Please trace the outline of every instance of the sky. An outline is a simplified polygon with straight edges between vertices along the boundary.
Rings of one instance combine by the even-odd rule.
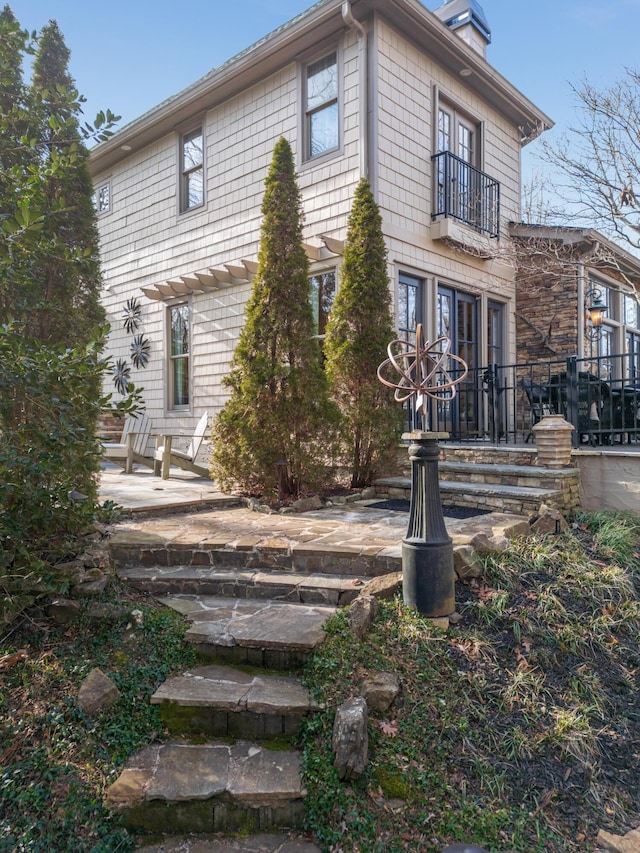
[[[313,4],[311,0],[191,0],[184,6],[174,0],[112,0],[103,3],[89,0],[8,0],[19,23],[28,30],[39,30],[50,19],[56,19],[71,52],[70,71],[81,94],[86,97],[85,116],[91,122],[99,110],[109,109],[122,117],[122,126],[185,87]],[[640,68],[638,40],[640,29],[640,0],[480,0],[493,35],[487,54],[488,62],[555,122],[554,130],[543,134],[551,143],[576,121],[576,97],[571,88],[586,80],[600,90],[624,76],[625,68]],[[539,142],[533,142],[524,149],[525,177],[541,174],[538,158]],[[441,0],[422,0],[431,11],[441,5]]]

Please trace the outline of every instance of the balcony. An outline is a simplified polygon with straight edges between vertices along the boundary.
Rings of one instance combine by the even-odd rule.
[[[477,255],[494,258],[497,248],[490,242],[499,237],[500,203],[500,185],[497,181],[450,152],[433,155],[435,196],[434,200],[432,237],[457,245]]]

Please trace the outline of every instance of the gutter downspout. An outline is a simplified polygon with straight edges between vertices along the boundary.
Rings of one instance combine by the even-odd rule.
[[[349,0],[345,0],[342,4],[342,16],[345,24],[358,33],[359,39],[359,68],[360,76],[359,85],[360,89],[359,108],[359,116],[360,134],[359,138],[360,158],[360,176],[368,179],[369,147],[369,85],[367,33],[362,24],[353,17]]]

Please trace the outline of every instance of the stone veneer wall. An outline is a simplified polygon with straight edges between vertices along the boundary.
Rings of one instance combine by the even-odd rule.
[[[518,364],[557,360],[577,354],[577,274],[552,274],[541,272],[537,275],[519,277],[516,283],[516,348]]]

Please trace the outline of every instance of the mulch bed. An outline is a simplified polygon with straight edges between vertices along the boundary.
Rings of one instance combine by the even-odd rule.
[[[450,518],[463,519],[489,514],[492,510],[486,510],[477,508],[457,506],[442,506],[443,515]],[[403,512],[409,512],[410,508],[410,501],[405,499],[390,499],[369,504],[370,508]]]

